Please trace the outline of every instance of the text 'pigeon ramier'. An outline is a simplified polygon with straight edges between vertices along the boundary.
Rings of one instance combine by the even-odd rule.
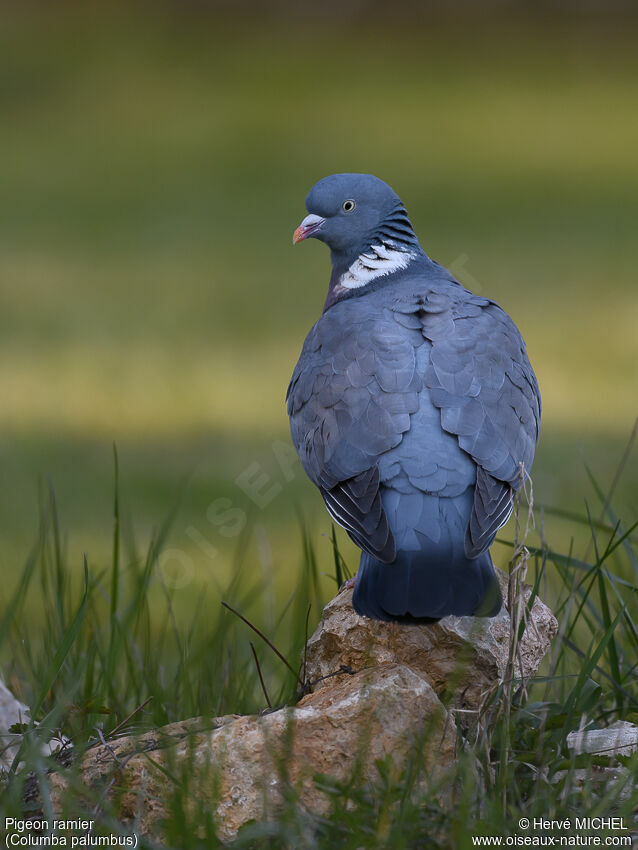
[[[336,174],[317,182],[306,199],[308,214],[294,233],[293,242],[316,237],[331,249],[332,273],[323,314],[308,334],[287,392],[292,438],[306,473],[321,492],[329,512],[362,550],[353,599],[357,613],[382,620],[430,622],[449,614],[495,616],[502,603],[488,547],[512,511],[512,494],[521,484],[521,465],[529,472],[539,435],[541,403],[539,389],[521,335],[509,316],[493,301],[472,294],[421,249],[401,200],[387,184],[370,174]]]

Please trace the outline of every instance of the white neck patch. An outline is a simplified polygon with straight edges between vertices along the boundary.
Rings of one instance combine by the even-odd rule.
[[[409,263],[415,256],[415,252],[396,249],[392,243],[384,242],[372,245],[368,251],[360,255],[340,278],[339,285],[347,289],[353,289],[365,286],[377,278],[388,275],[394,272],[407,267]]]

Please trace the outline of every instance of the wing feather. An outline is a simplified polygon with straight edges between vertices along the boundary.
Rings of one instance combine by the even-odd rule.
[[[498,529],[507,521],[512,509],[512,494],[520,485],[520,467],[531,468],[540,428],[541,399],[537,381],[528,358],[522,336],[508,315],[495,303],[471,294],[460,286],[438,296],[436,317],[427,314],[427,298],[421,309],[423,334],[432,344],[429,368],[425,369],[424,379],[436,407],[440,410],[442,428],[457,437],[460,445],[478,465],[474,502],[465,542],[466,556],[476,558],[491,545]]]
[[[381,501],[380,476],[402,491],[414,486],[423,493],[456,493],[474,479],[473,468],[465,469],[463,457],[476,466],[473,506],[465,541],[466,556],[476,558],[490,546],[498,529],[511,514],[513,493],[520,485],[520,464],[529,471],[539,434],[541,403],[537,381],[528,359],[523,339],[512,321],[493,301],[473,295],[452,279],[409,279],[392,291],[389,286],[383,299],[363,297],[336,303],[310,331],[290,383],[287,396],[293,442],[309,477],[319,488],[331,515],[363,550],[386,563],[395,559],[396,545]],[[454,436],[461,453],[449,454],[444,442]]]
[[[398,326],[390,315],[381,318],[360,301],[357,322],[352,322],[352,305],[337,305],[330,311],[330,320],[317,323],[309,335],[290,383],[287,396],[293,441],[308,475],[319,488],[331,515],[360,547],[383,562],[392,562],[396,556],[396,547],[381,500],[378,458],[400,443],[410,424],[410,414],[418,409],[417,390],[423,387],[415,366],[414,340],[406,338],[407,330]],[[423,338],[417,334],[415,339],[422,344]]]

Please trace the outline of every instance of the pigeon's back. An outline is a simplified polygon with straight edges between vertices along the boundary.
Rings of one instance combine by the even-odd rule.
[[[492,301],[472,294],[421,252],[409,265],[331,303],[309,334],[289,387],[288,404],[293,441],[308,475],[320,490],[329,511],[363,550],[353,598],[357,612],[377,619],[413,622],[436,620],[447,614],[492,616],[500,609],[500,595],[489,551],[497,531],[510,515],[513,495],[532,462],[539,431],[541,395],[520,334],[511,319]]]

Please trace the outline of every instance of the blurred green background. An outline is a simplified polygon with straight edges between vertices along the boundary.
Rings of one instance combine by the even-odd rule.
[[[619,7],[526,14],[505,6],[489,12],[462,5],[444,12],[423,4],[389,9],[377,4],[275,5],[267,15],[256,3],[222,9],[204,4],[143,5],[49,3],[3,6],[0,34],[0,504],[0,578],[10,587],[37,533],[39,488],[54,487],[70,562],[80,570],[83,551],[93,565],[107,564],[111,540],[113,484],[112,442],[118,446],[127,552],[143,547],[177,500],[180,505],[161,570],[187,610],[204,587],[214,602],[240,547],[248,569],[288,591],[302,558],[300,513],[318,550],[320,569],[331,573],[330,524],[318,494],[286,452],[289,436],[283,396],[305,335],[321,312],[329,275],[328,251],[315,242],[292,249],[291,233],[304,215],[304,196],[317,179],[337,171],[371,171],[389,182],[403,198],[423,247],[471,288],[500,302],[522,330],[543,392],[543,430],[534,470],[535,504],[583,513],[586,499],[596,504],[584,463],[608,489],[638,412],[638,294],[635,251],[638,226],[638,67],[635,19]],[[638,469],[634,452],[617,487],[614,502],[628,523],[638,517]],[[546,536],[554,547],[566,547],[578,526],[547,515]],[[346,557],[354,568],[355,550],[344,540]],[[504,563],[509,551],[496,545],[495,558]]]

